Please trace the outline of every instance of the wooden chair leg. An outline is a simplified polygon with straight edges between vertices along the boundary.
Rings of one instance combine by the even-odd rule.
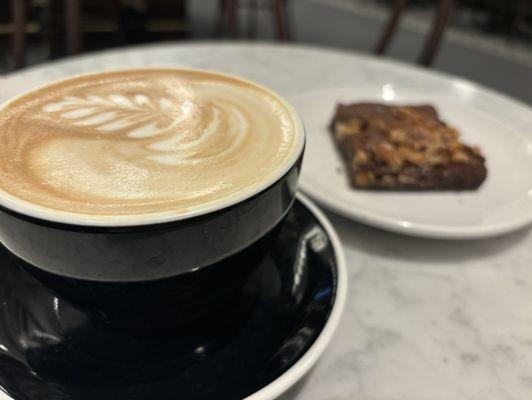
[[[259,8],[259,4],[258,0],[249,0],[248,8],[247,23],[247,27],[246,37],[253,40],[256,36],[257,30],[257,21]]]
[[[290,40],[290,35],[288,27],[287,6],[287,0],[273,0],[273,7],[274,21],[276,29],[276,35],[278,40],[286,41]]]
[[[227,14],[228,30],[230,36],[234,38],[238,38],[239,36],[238,15],[237,4],[237,0],[225,0],[225,10]]]
[[[226,13],[226,0],[218,0],[218,19],[214,29],[214,33],[213,36],[223,35],[225,28],[227,11]]]
[[[405,7],[407,3],[407,0],[396,0],[394,2],[389,20],[375,48],[374,53],[378,55],[382,55],[388,47],[392,37],[395,31],[400,18],[400,16]]]
[[[14,63],[15,69],[19,69],[25,67],[25,53],[27,41],[26,38],[26,23],[27,13],[25,0],[11,0],[11,6],[12,18],[14,26],[13,35],[13,47]]]
[[[451,14],[453,6],[453,0],[439,0],[438,9],[436,13],[432,30],[428,38],[418,61],[419,64],[425,66],[431,66],[437,51],[441,43],[445,29]]]
[[[80,0],[64,0],[65,10],[65,23],[66,37],[67,53],[71,55],[80,53],[82,49],[81,20],[81,7]]]
[[[521,25],[524,25],[529,9],[532,5],[532,0],[519,0],[516,6],[516,9],[514,17],[512,21],[511,29],[511,33],[515,35],[518,32]]]
[[[62,36],[63,30],[60,26],[59,10],[61,9],[61,0],[49,0],[47,12],[47,38],[50,48],[49,46],[50,59],[56,59],[62,56],[63,49],[63,45],[58,39]]]
[[[126,45],[127,43],[124,30],[122,26],[121,19],[121,0],[111,0],[110,9],[110,13],[114,21],[117,21],[118,27],[116,34],[114,35],[115,45],[118,46],[122,45]]]

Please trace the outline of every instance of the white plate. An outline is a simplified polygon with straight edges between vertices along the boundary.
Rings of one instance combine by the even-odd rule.
[[[530,224],[532,219],[532,111],[520,104],[472,85],[449,79],[449,87],[444,91],[437,93],[416,92],[390,85],[345,89],[332,89],[295,96],[290,100],[302,118],[307,132],[307,146],[300,183],[300,188],[327,208],[358,221],[384,229],[417,236],[448,239],[477,238],[499,235]],[[352,102],[371,101],[414,104],[429,103],[435,106],[443,119],[449,124],[459,129],[466,144],[478,144],[487,160],[488,178],[478,190],[458,192],[386,192],[355,190],[349,186],[342,162],[328,131],[328,125],[338,102]]]

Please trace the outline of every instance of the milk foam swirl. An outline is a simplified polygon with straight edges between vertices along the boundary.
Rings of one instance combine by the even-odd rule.
[[[99,215],[143,214],[170,211],[180,213],[234,196],[264,182],[285,166],[301,142],[293,114],[275,95],[253,84],[223,75],[198,71],[165,69],[153,70],[146,69],[88,75],[56,83],[17,99],[0,110],[0,154],[0,187],[12,195],[40,206],[76,213]]]
[[[43,111],[54,114],[59,118],[66,119],[75,127],[91,127],[94,134],[113,133],[121,134],[126,145],[133,145],[144,149],[144,156],[148,159],[166,164],[191,164],[211,158],[227,156],[231,151],[237,150],[249,132],[249,123],[244,112],[240,110],[249,107],[245,102],[251,100],[244,97],[250,93],[243,93],[241,88],[236,93],[232,86],[218,87],[216,92],[209,89],[209,85],[197,84],[194,90],[183,90],[179,97],[172,98],[164,97],[152,99],[144,94],[135,94],[131,99],[119,94],[110,94],[105,97],[90,94],[86,98],[67,96],[59,102],[44,105]],[[154,138],[149,144],[134,139]],[[200,98],[209,99],[199,104],[195,102]],[[224,91],[223,96],[219,93],[220,88]],[[210,152],[206,150],[212,148]]]

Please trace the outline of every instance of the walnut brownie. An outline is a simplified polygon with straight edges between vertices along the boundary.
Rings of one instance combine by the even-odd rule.
[[[402,106],[373,103],[356,103],[347,105],[338,105],[330,127],[334,139],[345,161],[352,186],[365,189],[463,190],[478,188],[485,179],[487,174],[484,158],[478,148],[465,145],[459,141],[459,132],[441,121],[434,107],[428,105]]]

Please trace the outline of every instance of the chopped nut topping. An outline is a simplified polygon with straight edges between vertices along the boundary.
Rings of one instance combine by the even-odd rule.
[[[366,164],[369,160],[369,156],[367,152],[362,150],[357,150],[355,154],[355,158],[354,161],[359,164]]]
[[[365,187],[370,186],[374,181],[374,174],[371,172],[360,172],[355,175],[355,182],[358,186]]]
[[[413,164],[418,165],[420,165],[425,162],[425,155],[423,152],[419,152],[406,146],[401,146],[398,150],[398,152],[399,156]]]
[[[348,121],[337,121],[335,124],[335,133],[337,138],[340,139],[346,136],[354,135],[360,132],[361,123],[358,119],[352,119]]]
[[[392,129],[389,134],[391,141],[397,143],[401,143],[406,141],[407,139],[407,135],[405,131],[401,129]]]
[[[399,167],[402,165],[402,161],[399,155],[396,151],[394,146],[388,142],[380,142],[376,147],[374,151],[378,158],[389,164],[390,167],[394,169]]]
[[[465,152],[460,150],[456,150],[458,151],[453,152],[452,157],[452,161],[457,162],[468,162],[469,160],[469,158]]]

